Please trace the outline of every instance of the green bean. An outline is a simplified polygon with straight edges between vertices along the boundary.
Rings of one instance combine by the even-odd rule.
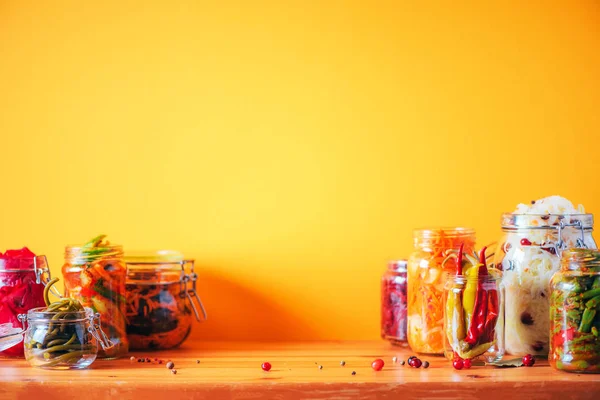
[[[71,360],[79,359],[84,356],[90,354],[88,350],[82,350],[76,351],[69,352],[53,358],[43,363],[43,367],[51,367],[63,363],[67,363]]]
[[[586,300],[596,296],[600,295],[600,288],[594,288],[596,289],[592,289],[588,290],[581,295],[582,300]]]
[[[592,289],[595,289],[600,288],[600,276],[596,276],[592,284]]]
[[[44,289],[43,296],[46,306],[50,306],[51,304],[49,298],[49,291],[52,285],[59,281],[59,278],[54,278],[47,283]]]
[[[582,316],[580,325],[578,331],[581,332],[588,332],[590,331],[592,322],[596,314],[596,309],[586,308]]]
[[[598,307],[598,306],[600,303],[600,295],[598,295],[589,300],[585,305],[586,307],[592,309]]]

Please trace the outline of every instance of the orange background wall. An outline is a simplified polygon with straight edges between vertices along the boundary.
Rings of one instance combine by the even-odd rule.
[[[0,250],[26,245],[48,256],[55,274],[61,268],[63,247],[104,232],[127,249],[175,248],[195,258],[201,269],[201,291],[211,318],[193,334],[203,339],[373,339],[379,336],[379,279],[387,260],[410,253],[413,227],[461,224],[477,228],[482,243],[498,238],[500,213],[535,198],[558,193],[600,215],[597,160],[600,141],[600,4],[596,1],[483,2],[343,1],[54,1],[0,1]]]

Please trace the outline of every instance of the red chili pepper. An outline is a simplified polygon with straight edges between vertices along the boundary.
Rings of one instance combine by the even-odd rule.
[[[472,346],[476,345],[481,337],[484,333],[486,323],[488,298],[486,289],[484,290],[482,281],[484,276],[488,275],[485,257],[486,246],[480,250],[479,257],[480,264],[478,272],[477,292],[471,321],[465,341]]]
[[[464,243],[461,243],[458,253],[456,264],[456,275],[462,275],[462,267],[463,257]]]
[[[494,340],[494,331],[495,327],[498,317],[499,312],[498,299],[498,293],[496,289],[490,289],[487,294],[488,296],[488,305],[487,316],[484,329],[484,333],[486,338],[485,342],[490,342]]]
[[[487,269],[486,254],[487,247],[485,246],[480,250],[479,255],[479,260],[480,264],[483,264],[485,273],[483,275],[487,275]],[[479,271],[479,275],[482,275],[482,269],[480,267]]]

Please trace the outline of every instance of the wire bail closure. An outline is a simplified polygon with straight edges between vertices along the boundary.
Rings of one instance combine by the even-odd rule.
[[[88,328],[88,331],[100,344],[103,350],[107,350],[115,346],[114,345],[102,330],[101,325],[100,313],[96,313],[89,316],[90,325]]]
[[[585,243],[585,230],[581,221],[577,220],[571,223],[565,223],[564,220],[561,220],[558,225],[557,229],[558,235],[558,240],[555,245],[556,253],[560,256],[563,251],[567,249],[567,247],[563,238],[563,231],[568,227],[574,227],[579,229],[580,233],[580,237],[576,241],[575,248],[587,248],[587,245]]]
[[[185,294],[191,306],[197,321],[199,322],[207,320],[207,314],[204,306],[197,292],[196,288],[198,276],[194,269],[194,260],[180,260],[181,270],[181,289]],[[185,270],[185,266],[188,262],[190,265],[190,272],[188,275]],[[201,320],[196,303],[201,310],[203,317]]]

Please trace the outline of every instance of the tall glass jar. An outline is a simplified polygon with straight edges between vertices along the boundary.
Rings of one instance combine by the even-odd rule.
[[[576,214],[566,215],[552,214],[536,215],[507,213],[502,216],[502,229],[505,235],[501,238],[494,260],[496,267],[503,271],[502,283],[505,289],[505,348],[507,353],[514,355],[534,354],[544,356],[548,354],[549,346],[548,334],[549,330],[549,300],[550,280],[553,274],[558,271],[560,263],[559,253],[564,249],[580,247],[596,248],[596,244],[592,236],[593,218],[592,214]]]
[[[83,246],[68,246],[65,250],[65,263],[62,269],[65,282],[65,295],[78,300],[86,307],[90,307],[94,312],[100,314],[102,329],[114,346],[106,350],[100,349],[98,353],[98,358],[107,359],[119,358],[128,352],[128,342],[126,332],[125,307],[126,303],[125,291],[126,273],[126,267],[123,257],[123,246],[103,243],[104,236],[93,239]]]
[[[474,267],[465,275],[458,275],[448,274],[444,290],[444,352],[447,359],[452,360],[456,358],[469,359],[476,359],[481,358],[488,362],[500,361],[504,354],[504,298],[501,284],[501,272],[494,269],[489,269],[490,274],[480,275],[479,268],[487,268],[483,265]]]
[[[45,256],[36,256],[26,248],[22,249],[7,251],[5,255],[0,258],[0,325],[8,324],[14,327],[20,327],[19,314],[25,314],[31,309],[45,305],[43,294],[45,284],[50,278],[50,271]],[[19,340],[15,345],[7,348],[0,352],[3,356],[22,357],[24,353],[23,345]]]
[[[562,261],[561,270],[553,275],[551,282],[550,307],[550,346],[549,361],[550,365],[559,370],[580,373],[600,373],[600,251],[584,249],[572,249],[565,251],[562,255]]]
[[[442,263],[450,252],[459,250],[460,244],[464,244],[464,253],[473,253],[475,242],[475,231],[469,228],[453,227],[452,228],[422,229],[413,232],[415,250],[410,257],[408,263],[408,343],[413,351],[423,354],[442,355],[444,351],[443,336],[443,305],[444,283]]]
[[[163,251],[154,254],[126,255],[127,266],[126,297],[127,334],[131,348],[138,350],[149,350],[168,349],[179,346],[188,336],[192,328],[193,318],[200,322],[200,311],[205,320],[207,316],[204,307],[196,291],[197,275],[194,270],[194,260],[184,258],[180,253],[169,251]]]
[[[387,270],[382,277],[381,298],[381,337],[396,345],[407,345],[407,260],[389,261]]]

